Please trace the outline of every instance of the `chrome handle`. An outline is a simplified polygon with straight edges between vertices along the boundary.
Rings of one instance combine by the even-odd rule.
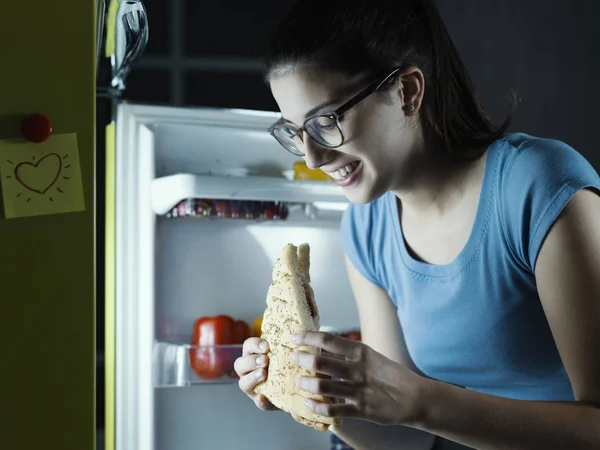
[[[116,46],[115,51],[111,58],[112,72],[112,77],[111,84],[113,88],[121,91],[125,89],[125,80],[135,64],[142,55],[148,41],[148,27],[147,14],[144,6],[141,0],[121,0],[117,14],[116,33]]]

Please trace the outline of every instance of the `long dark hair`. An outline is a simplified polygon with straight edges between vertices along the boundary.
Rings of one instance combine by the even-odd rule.
[[[517,101],[512,97],[508,117],[500,126],[495,125],[482,107],[470,76],[459,55],[433,0],[299,0],[287,14],[273,35],[265,63],[267,80],[299,67],[307,67],[340,73],[353,77],[358,76],[373,77],[383,75],[397,66],[416,66],[423,72],[426,84],[421,116],[426,138],[440,143],[449,151],[458,156],[470,157],[480,155],[487,146],[504,134],[511,124]]]

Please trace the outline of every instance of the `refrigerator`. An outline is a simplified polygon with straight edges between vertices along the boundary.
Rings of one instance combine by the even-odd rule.
[[[98,67],[105,72],[106,85],[98,87],[99,98],[110,103],[110,116],[106,124],[104,160],[98,162],[104,173],[103,221],[105,324],[105,449],[110,450],[198,450],[202,449],[293,450],[329,449],[331,436],[296,423],[288,413],[260,411],[239,389],[237,379],[229,373],[217,379],[206,379],[196,373],[191,362],[193,324],[196,319],[224,314],[250,324],[263,314],[274,263],[286,243],[309,243],[311,250],[311,277],[323,329],[341,332],[358,329],[358,317],[345,269],[339,231],[340,219],[348,203],[340,187],[330,181],[298,180],[293,165],[301,160],[286,151],[268,134],[267,128],[280,117],[278,112],[201,107],[181,108],[129,103],[119,98],[126,87],[126,75],[140,55],[148,35],[147,21],[141,1],[105,4],[108,35],[116,36],[112,50],[104,53]],[[407,448],[430,449],[431,439],[407,429]],[[241,355],[241,345],[231,350]],[[107,36],[98,37],[106,44]]]
[[[0,279],[2,308],[0,330],[2,353],[0,364],[0,397],[2,416],[0,423],[1,446],[5,449],[59,448],[63,450],[77,450],[94,448],[95,283],[95,236],[94,89],[95,8],[93,0],[63,0],[59,2],[40,1],[32,2],[18,1],[0,2],[0,58],[2,65],[0,81]],[[43,157],[56,152],[60,154],[63,170],[59,179],[46,178],[58,165],[58,156]],[[24,184],[18,186],[16,174]]]

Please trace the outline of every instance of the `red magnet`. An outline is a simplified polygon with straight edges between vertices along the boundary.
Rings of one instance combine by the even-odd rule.
[[[47,140],[52,135],[52,125],[49,119],[43,114],[36,113],[31,115],[23,120],[21,126],[21,131],[24,138],[31,142],[41,143]]]

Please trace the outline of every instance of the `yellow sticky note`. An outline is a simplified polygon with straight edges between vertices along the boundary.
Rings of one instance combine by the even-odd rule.
[[[32,143],[25,141],[0,140],[0,172],[5,218],[12,218],[72,212],[85,210],[77,138],[76,134],[53,135],[44,143]]]

